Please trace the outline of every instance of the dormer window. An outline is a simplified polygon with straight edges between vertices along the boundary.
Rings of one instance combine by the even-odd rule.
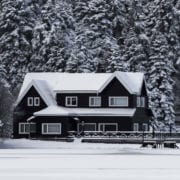
[[[145,107],[145,97],[137,97],[137,107]]]
[[[40,106],[40,98],[38,97],[28,97],[27,100],[27,106]]]
[[[114,97],[109,97],[109,106],[118,107],[127,107],[128,105],[128,97],[124,96],[118,96]]]
[[[77,106],[78,102],[77,104],[78,98],[75,96],[67,96],[66,99],[66,106],[72,106],[70,107],[74,106]]]
[[[89,97],[89,106],[98,107],[102,106],[101,105],[101,97],[95,97],[97,96],[93,97]]]

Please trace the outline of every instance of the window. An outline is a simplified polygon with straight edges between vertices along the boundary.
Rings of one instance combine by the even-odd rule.
[[[29,134],[29,123],[19,123],[19,134]]]
[[[134,123],[133,127],[133,131],[139,131],[139,124],[138,123]]]
[[[89,97],[89,106],[93,106],[97,107],[101,106],[101,97]]]
[[[128,106],[128,97],[122,96],[124,97],[109,97],[109,106]]]
[[[33,106],[33,97],[28,97],[27,100],[27,105],[29,106]]]
[[[38,97],[28,97],[27,100],[27,105],[30,106],[40,106],[40,98]]]
[[[40,98],[38,97],[34,97],[34,106],[39,106],[40,104]]]
[[[148,127],[147,123],[143,123],[142,126],[142,130],[144,131],[148,131]]]
[[[79,123],[78,126],[79,132],[84,131],[96,131],[96,123]]]
[[[118,131],[118,124],[116,123],[99,123],[99,131]]]
[[[77,106],[77,97],[75,96],[70,96],[66,97],[66,106]]]
[[[36,131],[36,123],[19,123],[19,134],[29,134],[31,131],[31,133],[35,133]]]
[[[42,126],[42,134],[61,134],[61,123],[43,123]]]
[[[145,97],[137,97],[137,107],[145,107]]]

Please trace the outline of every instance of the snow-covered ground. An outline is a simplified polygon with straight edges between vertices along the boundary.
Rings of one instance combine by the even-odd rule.
[[[28,140],[7,140],[0,144],[0,180],[54,180],[128,180],[180,180],[180,149],[154,149],[148,148],[144,149],[140,148],[140,145],[118,144],[94,144],[80,143],[80,139],[72,143]]]

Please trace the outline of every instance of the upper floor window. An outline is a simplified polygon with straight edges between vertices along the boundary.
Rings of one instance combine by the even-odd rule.
[[[143,123],[142,126],[142,130],[144,131],[148,131],[148,124],[147,123]]]
[[[145,107],[145,97],[137,97],[137,107]]]
[[[89,97],[89,106],[93,106],[97,107],[101,106],[101,97]]]
[[[66,106],[77,106],[78,102],[77,104],[78,98],[75,96],[67,96],[66,99]]]
[[[109,106],[128,106],[128,97],[124,96],[120,96],[122,97],[118,96],[116,97],[109,97]]]
[[[38,97],[28,97],[27,100],[27,106],[40,106],[40,98]]]
[[[134,123],[133,126],[133,131],[139,131],[139,123]]]

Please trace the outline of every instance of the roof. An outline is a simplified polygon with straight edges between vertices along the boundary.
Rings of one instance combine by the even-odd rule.
[[[69,92],[76,91],[86,91],[91,91],[98,92],[102,91],[105,86],[115,77],[126,87],[129,92],[139,94],[142,86],[143,78],[144,77],[143,73],[135,72],[116,72],[114,73],[27,73],[24,79],[24,80],[19,96],[23,93],[27,87],[29,83],[33,80],[45,80],[52,91],[58,91],[62,92],[67,91],[65,92],[71,91]]]
[[[136,108],[68,108],[57,106],[50,106],[44,109],[34,113],[34,116],[116,116],[131,117],[133,116],[136,110]]]
[[[20,93],[16,102],[16,104],[18,104],[26,94],[28,91],[32,86],[38,91],[40,95],[43,99],[47,105],[47,106],[56,105],[55,96],[54,98],[53,93],[49,86],[45,80],[40,80],[34,79],[32,80],[31,81],[31,82],[27,84],[26,89],[25,89]]]

